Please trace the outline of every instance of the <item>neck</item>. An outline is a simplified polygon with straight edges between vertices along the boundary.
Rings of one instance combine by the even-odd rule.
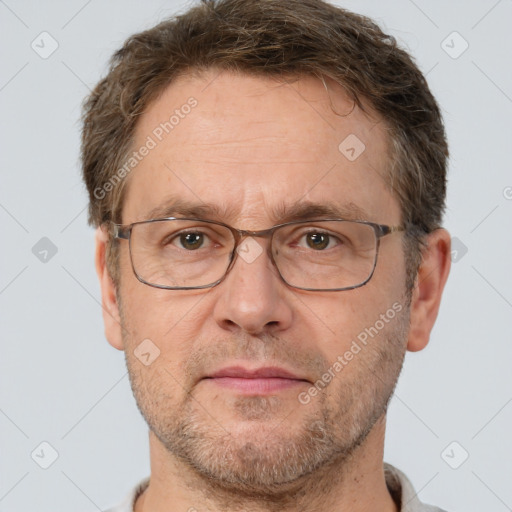
[[[151,477],[149,486],[137,501],[134,512],[163,512],[208,510],[213,511],[231,512],[243,510],[247,512],[274,512],[278,510],[284,512],[310,512],[324,509],[355,512],[398,512],[397,507],[388,491],[384,477],[383,458],[385,423],[385,415],[383,415],[363,442],[350,456],[340,460],[335,460],[327,467],[320,468],[313,473],[271,495],[265,494],[243,494],[206,478],[168,452],[155,435],[150,431]]]

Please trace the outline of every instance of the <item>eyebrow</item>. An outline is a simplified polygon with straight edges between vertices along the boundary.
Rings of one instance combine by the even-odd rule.
[[[235,214],[234,207],[222,207],[216,204],[203,202],[197,203],[177,197],[171,197],[166,199],[163,203],[149,211],[144,215],[144,219],[154,219],[178,216],[187,217],[202,218],[212,220],[221,220],[227,218],[233,218]]]
[[[369,215],[365,210],[354,203],[339,204],[331,202],[319,203],[308,201],[299,200],[292,203],[282,202],[272,209],[270,213],[271,221],[275,223],[282,223],[300,220],[331,218],[351,220],[369,220]],[[194,202],[176,197],[171,197],[161,204],[147,212],[144,216],[145,220],[173,217],[189,217],[224,222],[233,221],[237,216],[237,210],[235,206],[222,206],[214,203]]]

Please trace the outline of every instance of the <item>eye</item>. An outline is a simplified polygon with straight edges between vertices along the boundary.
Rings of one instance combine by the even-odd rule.
[[[304,234],[302,238],[305,238],[306,243],[308,247],[314,250],[321,251],[325,249],[330,248],[334,246],[337,238],[325,232],[313,231],[308,233]]]
[[[172,240],[173,243],[177,242],[183,248],[187,250],[196,250],[200,248],[204,245],[206,238],[204,234],[200,232],[186,232],[180,234]]]
[[[327,248],[330,240],[328,235],[324,233],[310,233],[306,235],[306,242],[309,247],[313,249],[321,250]]]

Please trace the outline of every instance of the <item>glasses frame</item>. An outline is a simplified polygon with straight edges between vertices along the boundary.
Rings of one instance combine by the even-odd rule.
[[[112,236],[116,239],[128,240],[131,265],[135,276],[142,283],[155,288],[173,290],[185,290],[213,288],[222,282],[233,267],[238,255],[237,250],[244,238],[249,237],[269,238],[270,242],[267,253],[279,276],[283,282],[292,288],[309,291],[330,292],[351,290],[364,286],[370,281],[376,269],[381,239],[385,236],[398,232],[407,231],[403,225],[394,226],[384,225],[368,221],[337,218],[326,218],[297,220],[279,224],[267,229],[255,231],[238,229],[219,221],[205,219],[184,217],[167,217],[135,222],[127,225],[110,222]],[[373,267],[370,274],[366,280],[359,284],[348,287],[323,289],[299,287],[288,283],[281,273],[272,253],[272,245],[274,232],[285,226],[329,221],[348,222],[362,224],[373,228],[376,238],[376,247]],[[176,220],[195,221],[223,226],[231,231],[235,242],[226,271],[222,277],[216,281],[207,285],[179,287],[153,284],[144,280],[137,272],[134,265],[132,253],[131,238],[132,231],[135,225],[160,222],[167,220]]]

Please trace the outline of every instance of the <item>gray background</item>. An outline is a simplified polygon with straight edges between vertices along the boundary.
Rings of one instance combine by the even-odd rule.
[[[86,195],[80,177],[78,161],[80,103],[106,69],[107,59],[127,36],[187,7],[184,2],[100,0],[52,1],[0,0],[0,39],[3,61],[0,74],[1,146],[0,223],[1,227],[0,278],[1,346],[0,371],[0,511],[95,511],[119,502],[135,482],[149,473],[147,430],[132,397],[122,355],[104,340],[99,289],[93,266],[93,230],[86,225]],[[511,368],[512,271],[512,174],[511,169],[512,61],[512,0],[451,1],[401,0],[347,2],[339,4],[374,18],[414,54],[443,110],[451,147],[446,225],[454,237],[454,262],[439,317],[428,348],[408,356],[389,414],[385,459],[407,472],[421,499],[455,512],[512,511],[512,387]],[[47,59],[39,55],[52,49],[52,38],[59,46]],[[59,456],[47,470],[39,466],[51,463],[53,449]],[[43,237],[50,239],[58,252],[53,252]]]

